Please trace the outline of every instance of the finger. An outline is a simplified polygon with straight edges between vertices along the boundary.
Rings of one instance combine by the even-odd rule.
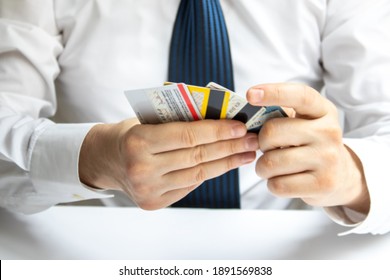
[[[275,105],[293,108],[299,115],[308,117],[309,118],[319,118],[327,114],[329,107],[329,102],[314,89],[305,85],[288,83],[282,83],[280,84],[267,84],[255,86],[248,90],[247,95],[248,100],[252,105],[261,106],[266,106]]]
[[[316,124],[311,121],[305,119],[295,118],[276,118],[267,121],[260,130],[259,135],[259,143],[260,149],[263,153],[276,148],[283,147],[297,146],[306,145],[312,143],[317,140],[318,137],[315,133],[317,130],[312,127]]]
[[[178,201],[186,196],[197,187],[200,185],[193,185],[184,188],[172,190],[165,193],[160,196],[159,196],[154,199],[142,201],[137,204],[137,206],[145,210],[155,210],[167,207]]]
[[[201,120],[203,121],[189,122],[176,122],[154,125],[142,125],[134,127],[132,133],[133,139],[128,140],[131,142],[133,140],[143,141],[150,153],[157,153],[185,148],[193,147],[204,144],[225,140],[237,138],[244,136],[247,132],[245,125],[239,121],[229,120]]]
[[[317,170],[321,165],[319,157],[315,154],[310,146],[300,146],[302,147],[286,148],[273,150],[265,153],[260,157],[256,164],[256,173],[262,178],[269,179],[275,177],[304,172]]]
[[[258,136],[252,133],[249,133],[242,138],[201,145],[195,147],[161,153],[155,155],[153,165],[154,163],[162,174],[168,173],[175,170],[188,168],[207,162],[218,160],[233,155],[251,151],[255,151],[259,149]]]
[[[329,190],[320,188],[319,184],[314,172],[304,172],[288,175],[280,176],[269,179],[267,185],[269,190],[275,195],[281,197],[296,198],[300,198],[317,197],[324,194]]]
[[[199,184],[195,185],[193,185],[188,187],[182,188],[177,189],[169,191],[165,193],[161,196],[161,199],[167,203],[167,206],[172,204],[178,201],[186,196],[195,189],[201,185]]]
[[[185,188],[190,185],[198,185],[202,183],[206,180],[214,178],[223,174],[231,170],[243,165],[251,162],[255,160],[256,156],[256,152],[245,152],[247,153],[238,154],[214,161],[208,162],[189,168],[181,170],[174,171],[167,174],[163,175],[162,180],[162,188],[162,192],[166,193],[167,192],[176,189]]]

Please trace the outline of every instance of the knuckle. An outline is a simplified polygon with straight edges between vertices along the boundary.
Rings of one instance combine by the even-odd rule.
[[[150,171],[145,171],[142,167],[130,168],[128,171],[127,183],[129,186],[129,192],[134,200],[137,204],[141,201],[146,201],[155,197],[159,193],[158,188],[159,187],[152,183],[154,182],[150,177]]]
[[[341,158],[341,154],[342,156],[341,150],[336,147],[330,146],[321,146],[319,147],[313,147],[313,155],[314,153],[319,160],[320,160],[322,169],[322,173],[333,173],[334,171],[339,165]]]
[[[265,122],[264,126],[266,127],[266,132],[265,130],[266,136],[273,137],[278,131],[280,127],[280,119],[276,118],[272,119],[271,119]]]
[[[205,146],[201,145],[202,146],[198,146],[192,149],[191,157],[190,161],[192,162],[192,161],[197,165],[206,161],[207,157],[207,152]]]
[[[129,164],[129,165],[127,168],[127,173],[128,179],[129,177],[131,181],[142,181],[144,178],[144,174],[146,174],[145,169],[145,165],[141,164]]]
[[[329,174],[328,176],[322,176],[321,178],[317,178],[317,184],[320,191],[318,192],[322,195],[328,195],[333,193],[336,189],[335,180],[333,175]]]
[[[274,178],[268,180],[267,186],[270,192],[277,196],[281,197],[285,197],[287,196],[287,192],[286,187],[282,180],[278,178]]]
[[[226,161],[226,164],[224,172],[226,172],[233,169],[238,167],[240,164],[240,155],[235,155],[237,156],[233,156],[229,157]]]
[[[215,129],[213,129],[213,130],[215,134],[215,139],[216,141],[220,141],[226,138],[225,136],[226,132],[226,127],[223,125],[216,125]]]
[[[231,157],[227,159],[226,164],[226,168],[225,166],[226,171],[228,171],[234,168],[236,164],[234,163],[236,163],[236,159],[233,157]]]
[[[135,153],[139,153],[139,151],[144,151],[148,145],[147,141],[146,140],[142,135],[142,134],[135,132],[131,129],[126,135],[124,143],[124,145],[122,145],[122,154],[124,154],[130,156],[134,154]]]
[[[196,134],[192,126],[190,125],[188,125],[183,128],[180,133],[180,137],[179,137],[182,143],[189,147],[193,147],[196,146],[197,142],[197,139]]]
[[[325,155],[324,154],[324,159],[326,163],[325,167],[326,166],[330,166],[328,167],[333,168],[338,165],[338,163],[340,159],[340,153],[338,149],[329,149]]]
[[[238,141],[236,141],[232,140],[234,141],[229,141],[225,143],[224,147],[223,147],[226,152],[230,155],[231,155],[235,154],[241,150],[239,147],[239,145]]]
[[[309,173],[313,178],[313,184],[312,188],[316,190],[318,195],[322,196],[332,194],[335,190],[335,178],[333,172],[325,172],[320,174],[318,173]]]
[[[260,157],[260,158],[258,162],[257,171],[258,175],[263,178],[269,178],[270,171],[272,171],[275,167],[275,161],[266,153]]]
[[[264,152],[267,149],[268,145],[270,139],[273,139],[277,132],[278,122],[275,120],[277,119],[272,119],[265,122],[260,131],[259,140],[259,144],[260,150]]]
[[[204,182],[207,178],[207,173],[204,167],[200,165],[201,166],[198,166],[193,174],[194,174],[194,182],[199,183]]]
[[[330,141],[333,143],[341,143],[342,141],[342,132],[340,128],[341,127],[335,126],[328,126],[325,128],[325,132],[327,136],[328,141]]]

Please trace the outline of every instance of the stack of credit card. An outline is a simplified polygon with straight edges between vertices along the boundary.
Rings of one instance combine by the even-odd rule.
[[[287,115],[280,106],[254,106],[248,103],[245,98],[211,81],[206,87],[195,86],[182,83],[167,83],[163,86],[153,88],[124,91],[126,96],[141,124],[154,124],[178,121],[195,121],[203,119],[231,119],[240,121],[246,124],[248,131],[253,132],[259,132],[263,124],[269,119],[280,117],[287,117]]]

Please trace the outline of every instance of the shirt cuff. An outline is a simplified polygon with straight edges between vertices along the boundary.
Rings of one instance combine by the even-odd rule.
[[[44,127],[41,132],[38,132],[32,141],[31,147],[30,174],[36,193],[35,198],[38,205],[46,205],[49,207],[55,204],[90,199],[112,197],[112,195],[108,195],[101,191],[88,187],[80,182],[78,171],[78,166],[80,149],[84,139],[88,132],[94,124],[51,124]]]
[[[389,168],[390,150],[387,144],[375,137],[364,139],[344,139],[344,143],[354,151],[361,161],[363,166],[366,181],[370,198],[370,209],[368,215],[363,215],[345,207],[335,207],[323,208],[329,217],[337,223],[346,226],[353,227],[352,229],[339,234],[340,235],[346,235],[352,233],[363,234],[367,233],[378,234],[384,234],[390,231],[390,206],[388,202],[390,198],[389,177]]]
[[[365,215],[345,207],[340,206],[336,206],[334,207],[325,207],[323,208],[325,212],[329,217],[332,220],[336,223],[343,226],[348,227],[357,227],[366,219],[367,215]],[[349,234],[353,230],[349,231],[348,231],[340,233],[337,235],[341,236]]]

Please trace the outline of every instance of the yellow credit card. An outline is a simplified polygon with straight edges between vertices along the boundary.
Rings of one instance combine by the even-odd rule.
[[[197,86],[187,85],[188,89],[190,92],[200,112],[203,119],[227,119],[227,112],[230,96],[230,92],[228,91],[213,89],[205,87],[201,87]]]

